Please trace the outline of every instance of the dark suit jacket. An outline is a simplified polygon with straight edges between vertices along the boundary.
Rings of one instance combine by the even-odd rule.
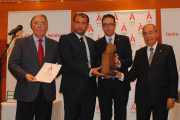
[[[60,37],[59,46],[59,50],[60,56],[62,60],[62,79],[61,81],[60,92],[64,94],[74,94],[76,95],[82,93],[86,83],[89,79],[90,68],[88,66],[86,51],[85,52],[80,41],[75,33],[74,32],[67,35],[63,35]],[[86,37],[89,49],[91,62],[91,67],[93,68],[95,65],[95,51],[94,40],[88,37]],[[92,77],[94,77],[93,81],[95,84],[95,76]]]
[[[151,101],[156,104],[163,102],[167,102],[167,98],[172,98],[176,99],[177,97],[178,79],[178,75],[175,57],[172,46],[167,45],[158,43],[155,52],[151,65],[149,67],[147,52],[147,46],[142,48],[142,49],[137,50],[136,53],[133,66],[129,73],[125,73],[124,76],[124,81],[133,81],[137,78],[136,88],[135,97],[135,102],[138,103],[145,103],[150,96]]]
[[[114,45],[116,45],[116,52],[119,56],[119,59],[121,63],[121,68],[117,68],[118,71],[124,72],[128,72],[128,66],[129,68],[132,64],[132,52],[130,42],[128,37],[127,36],[119,35],[115,34]],[[96,55],[97,59],[98,63],[97,61],[97,66],[100,66],[101,65],[102,53],[104,53],[106,49],[107,43],[106,38],[105,40],[105,36],[96,41]],[[130,83],[125,83],[121,82],[124,87],[126,90],[130,90]],[[101,80],[101,76],[100,78],[99,76],[98,86],[99,88],[102,82],[103,85],[104,80]],[[116,78],[114,78],[114,79],[120,81]]]
[[[32,34],[31,36],[23,38],[20,38],[16,40],[15,45],[13,49],[9,58],[8,68],[12,74],[17,80],[17,82],[15,90],[14,98],[21,101],[30,102],[34,101],[38,93],[40,87],[40,83],[38,82],[32,83],[28,82],[25,78],[25,75],[28,73],[34,76],[38,73],[41,68],[40,62],[39,61],[38,52],[33,39],[33,38]],[[56,62],[60,63],[60,59],[58,51],[58,42],[46,37],[45,40],[45,55],[43,63],[46,62],[52,63],[56,63]],[[52,83],[41,83],[42,85],[43,92],[45,96],[48,101],[52,101],[55,100],[56,96],[55,80],[53,80]]]

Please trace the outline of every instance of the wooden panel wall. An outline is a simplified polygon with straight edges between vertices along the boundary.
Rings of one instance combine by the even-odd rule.
[[[72,12],[72,19],[76,12],[81,12],[86,11],[84,12],[97,11],[106,11],[125,10],[135,10],[152,9],[156,9],[156,20],[157,18],[156,24],[160,32],[161,30],[160,8],[176,8],[180,7],[180,0],[119,0],[117,1],[77,1],[57,2],[46,2],[26,3],[0,3],[0,56],[4,50],[6,46],[7,33],[8,17],[8,11],[31,11],[50,10],[71,10]],[[1,91],[1,94],[2,102],[5,101],[6,96],[6,57],[5,55],[2,61],[3,68],[2,69]],[[158,41],[161,42],[161,31],[159,35]]]

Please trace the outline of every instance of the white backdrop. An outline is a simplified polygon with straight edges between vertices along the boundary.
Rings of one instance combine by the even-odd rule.
[[[162,38],[162,42],[163,44],[167,44],[172,45],[175,53],[177,66],[179,75],[180,73],[180,56],[179,52],[180,38],[180,8],[176,8],[178,9],[161,9],[161,22]],[[178,90],[180,90],[180,81],[179,84]]]
[[[30,22],[33,16],[37,14],[45,14],[48,20],[48,30],[46,34],[46,36],[51,38],[57,41],[59,41],[59,37],[63,34],[67,34],[71,32],[71,11],[69,10],[65,10],[67,11],[33,11],[23,12],[25,11],[8,12],[8,32],[12,29],[14,29],[17,25],[21,25],[23,26],[23,30],[18,32],[17,34],[17,38],[22,37],[28,36],[32,34],[32,31],[30,27]],[[16,79],[12,76],[8,69],[7,68],[6,83],[6,91],[9,90],[14,90],[15,88],[16,83]],[[56,99],[60,99],[63,100],[61,94],[59,94],[59,90],[61,78],[60,76],[56,81]],[[14,40],[7,52],[7,62],[9,57],[9,56],[12,49],[14,45],[15,41],[16,40]],[[11,36],[7,36],[7,42],[9,43],[12,38]]]
[[[133,50],[133,54],[132,58],[134,57],[135,53],[136,50],[141,48],[145,46],[144,40],[142,36],[142,29],[144,25],[149,23],[156,24],[156,10],[130,10],[126,11],[113,11],[93,12],[83,12],[85,13],[89,16],[90,20],[90,26],[86,34],[88,36],[95,40],[99,39],[99,38],[104,36],[104,34],[102,30],[102,18],[104,14],[113,14],[116,20],[116,31],[114,31],[118,34],[129,36],[132,50]],[[136,120],[136,107],[134,103],[135,83],[136,82],[132,82],[131,85],[131,91],[129,95],[129,99],[127,107],[127,120]],[[100,120],[100,111],[99,109],[98,98],[96,104],[96,109],[94,119],[96,120]]]

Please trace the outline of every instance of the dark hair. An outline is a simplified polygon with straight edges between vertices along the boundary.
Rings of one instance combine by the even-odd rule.
[[[73,21],[74,23],[76,16],[81,16],[83,18],[87,17],[87,23],[89,23],[89,19],[88,15],[87,15],[83,13],[78,13],[74,16]]]
[[[111,14],[105,14],[104,16],[103,14],[102,23],[103,25],[103,20],[106,18],[110,17],[110,18],[114,19],[114,22],[116,25],[115,21],[115,17]]]
[[[38,14],[34,16],[33,17],[31,20],[30,25],[31,29],[32,27],[31,28],[33,21],[35,17],[39,16],[43,16],[45,18],[46,22],[47,25],[48,23],[47,17],[43,14]]]
[[[144,24],[142,31],[142,35],[144,32],[144,27],[147,26],[149,26],[150,25],[154,27],[154,31],[157,33],[158,32],[158,28],[153,24],[147,24],[145,25]]]

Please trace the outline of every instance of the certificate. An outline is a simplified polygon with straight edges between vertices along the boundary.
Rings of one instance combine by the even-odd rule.
[[[45,62],[44,64],[36,76],[35,75],[36,81],[42,82],[49,83],[50,83],[54,80],[58,73],[62,65],[57,64],[47,63]]]

